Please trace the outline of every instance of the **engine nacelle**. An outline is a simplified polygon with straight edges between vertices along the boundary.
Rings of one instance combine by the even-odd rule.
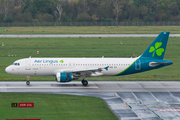
[[[73,76],[72,73],[64,73],[58,72],[57,74],[56,72],[56,77],[55,78],[57,82],[70,82],[72,80],[78,79],[78,78]]]

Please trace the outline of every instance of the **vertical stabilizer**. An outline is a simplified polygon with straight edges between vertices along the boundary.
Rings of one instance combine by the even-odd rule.
[[[165,52],[167,44],[167,43],[169,36],[170,32],[161,32],[158,36],[151,44],[145,51],[141,56],[142,57],[147,57],[159,59],[163,59],[164,57]]]

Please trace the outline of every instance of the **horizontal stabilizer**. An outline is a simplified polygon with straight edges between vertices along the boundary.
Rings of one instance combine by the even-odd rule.
[[[153,67],[164,64],[170,63],[172,62],[151,62],[150,61],[149,66]]]

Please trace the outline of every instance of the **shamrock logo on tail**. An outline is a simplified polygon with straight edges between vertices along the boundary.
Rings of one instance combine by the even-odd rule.
[[[155,47],[153,46],[151,46],[149,52],[152,53],[153,52],[152,58],[153,56],[154,58],[155,53],[159,56],[161,56],[164,51],[164,48],[158,48],[161,47],[162,43],[163,42],[156,42]]]

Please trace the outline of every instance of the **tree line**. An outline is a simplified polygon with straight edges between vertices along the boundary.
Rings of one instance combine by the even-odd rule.
[[[136,21],[141,22],[141,21],[145,22],[162,21],[180,21],[180,0],[0,0],[0,22],[127,22]]]

